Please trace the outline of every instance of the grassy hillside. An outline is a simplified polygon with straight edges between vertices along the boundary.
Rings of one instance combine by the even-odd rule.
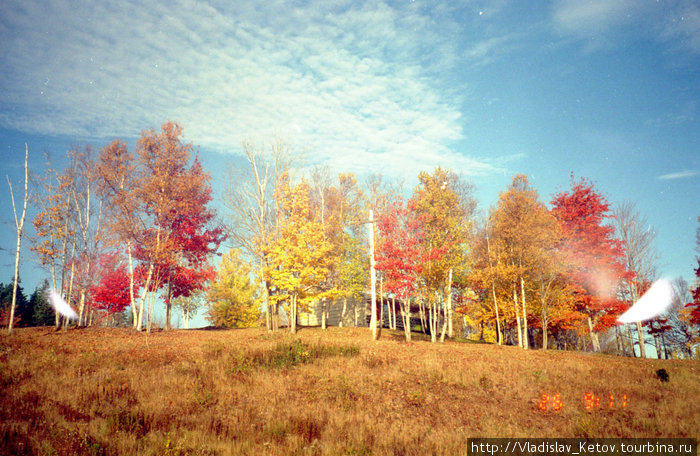
[[[304,329],[295,338],[285,333],[269,334],[263,330],[196,330],[137,334],[130,330],[90,329],[55,332],[50,328],[18,329],[13,336],[0,335],[0,440],[10,443],[0,450],[8,454],[120,454],[127,455],[346,454],[463,454],[469,437],[699,437],[700,361],[644,360],[567,352],[523,351],[515,347],[454,343],[434,345],[424,341],[405,344],[399,335],[384,331],[381,341],[373,343],[366,328]],[[558,412],[541,403],[542,395],[558,393],[563,406]],[[600,398],[600,406],[587,411],[584,397],[588,392]],[[669,382],[661,382],[655,372],[662,367],[669,373]],[[615,395],[611,409],[609,395]]]

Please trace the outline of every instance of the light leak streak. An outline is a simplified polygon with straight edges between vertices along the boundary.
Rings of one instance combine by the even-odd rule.
[[[674,295],[672,283],[667,279],[660,279],[653,283],[647,292],[629,309],[618,318],[617,321],[624,324],[646,321],[654,318],[664,313],[672,303]]]
[[[70,320],[78,319],[78,314],[73,310],[71,306],[62,299],[54,290],[49,291],[49,300],[51,304],[57,312]]]

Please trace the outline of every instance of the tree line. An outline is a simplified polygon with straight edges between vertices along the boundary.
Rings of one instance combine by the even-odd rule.
[[[326,326],[330,304],[362,299],[366,290],[379,290],[371,314],[374,337],[379,337],[384,318],[395,329],[397,317],[402,319],[406,340],[411,340],[412,317],[420,316],[420,328],[435,342],[459,335],[528,348],[588,349],[644,357],[646,343],[653,342],[659,356],[693,356],[700,339],[700,307],[697,282],[692,287],[678,278],[672,309],[661,319],[621,327],[614,322],[657,279],[653,232],[632,203],[610,204],[590,180],[572,176],[570,189],[558,193],[545,205],[525,175],[517,175],[485,216],[478,216],[471,183],[451,170],[439,167],[430,172],[421,172],[412,193],[376,174],[361,182],[351,173],[335,175],[320,167],[304,171],[297,155],[281,139],[262,144],[243,142],[244,165],[232,168],[221,202],[225,210],[219,215],[212,205],[211,179],[190,144],[182,141],[182,126],[168,121],[159,130],[144,130],[132,151],[119,139],[96,151],[89,146],[68,151],[68,165],[59,172],[50,163],[33,177],[37,213],[32,222],[36,232],[31,248],[49,273],[49,284],[79,311],[78,326],[126,320],[137,330],[152,330],[156,301],[165,307],[164,329],[170,329],[173,307],[179,308],[186,324],[199,307],[206,307],[207,317],[214,325],[242,327],[264,324],[272,332],[285,325],[295,332],[299,313],[319,304],[322,327]],[[68,324],[55,314],[53,324],[59,327]],[[393,300],[385,317],[385,299]]]

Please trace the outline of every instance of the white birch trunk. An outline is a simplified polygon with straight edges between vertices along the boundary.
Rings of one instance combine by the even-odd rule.
[[[598,352],[600,351],[600,347],[599,340],[597,334],[598,333],[594,333],[592,320],[590,316],[587,316],[587,320],[593,349],[594,352]]]
[[[8,324],[8,334],[12,334],[16,304],[16,300],[19,277],[19,267],[21,247],[21,242],[26,214],[27,203],[28,199],[28,147],[25,142],[25,159],[24,168],[25,172],[23,208],[21,217],[18,220],[15,204],[15,200],[10,179],[7,177],[11,195],[17,235],[17,239],[14,274],[13,291],[10,312],[10,316]]]
[[[529,347],[528,326],[527,323],[526,298],[524,284],[524,280],[522,276],[520,277],[521,293],[522,308],[523,318],[523,348],[527,350]]]
[[[645,348],[644,333],[641,321],[636,323],[639,341],[640,355],[641,358],[646,358]]]
[[[371,314],[370,327],[373,340],[377,340],[378,338],[377,324],[376,281],[375,259],[374,252],[374,225],[373,210],[369,210],[369,245],[370,267],[371,289]]]
[[[517,329],[518,343],[519,347],[523,348],[522,329],[520,319],[519,305],[517,297],[517,289],[514,283],[513,290],[514,308],[515,312],[515,316],[517,324]]]
[[[503,337],[501,329],[499,311],[497,298],[495,289],[495,285],[496,284],[492,283],[492,292],[495,310],[496,315],[497,331],[497,344],[502,346],[503,342]]]

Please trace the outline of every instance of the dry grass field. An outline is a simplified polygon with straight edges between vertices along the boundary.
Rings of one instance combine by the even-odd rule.
[[[523,351],[517,348],[452,342],[437,346],[425,341],[402,343],[400,334],[384,331],[381,341],[373,343],[366,328],[303,329],[294,337],[285,333],[269,334],[264,330],[193,330],[139,334],[127,329],[85,329],[56,332],[49,328],[19,329],[12,336],[0,335],[0,431],[1,453],[16,455],[236,455],[293,454],[304,455],[391,455],[466,454],[466,441],[471,437],[700,437],[700,361],[644,360],[570,352]],[[541,403],[542,394],[559,395],[562,406],[554,411],[553,402]],[[585,394],[600,397],[600,405],[586,410]],[[669,382],[661,382],[656,373],[661,367],[669,373]]]

